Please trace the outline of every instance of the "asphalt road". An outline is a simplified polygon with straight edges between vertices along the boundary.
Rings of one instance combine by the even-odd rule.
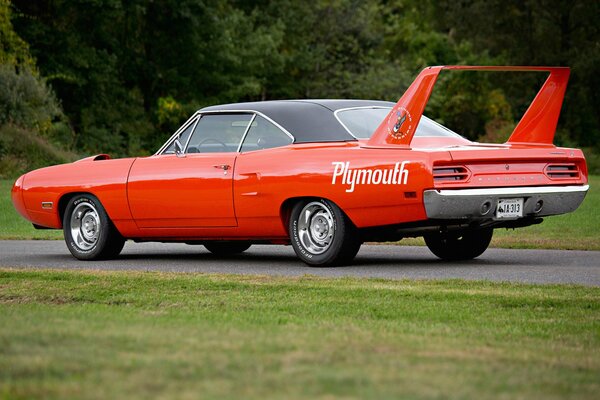
[[[450,263],[440,261],[424,247],[377,245],[363,245],[353,265],[334,268],[311,268],[299,261],[290,246],[277,246],[255,245],[241,255],[226,257],[215,257],[202,246],[193,246],[182,244],[142,243],[127,243],[119,259],[109,261],[85,262],[74,259],[68,251],[63,241],[0,241],[0,266],[19,267],[105,270],[164,271],[297,276],[307,274],[330,277],[370,277],[400,279],[444,279],[449,278],[537,283],[573,283],[591,286],[600,286],[600,251],[527,250],[489,249],[477,259],[464,262]]]

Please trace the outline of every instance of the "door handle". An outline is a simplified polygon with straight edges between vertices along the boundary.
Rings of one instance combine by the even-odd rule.
[[[223,164],[219,165],[214,165],[213,167],[218,169],[222,169],[223,171],[223,175],[227,175],[227,171],[231,168],[231,166],[226,164]]]

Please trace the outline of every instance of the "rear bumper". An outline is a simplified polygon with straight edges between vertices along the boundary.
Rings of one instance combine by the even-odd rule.
[[[424,201],[427,217],[433,219],[497,220],[496,211],[499,199],[514,198],[523,198],[523,217],[540,217],[567,213],[576,210],[582,202],[589,188],[589,184],[581,186],[560,186],[526,187],[489,188],[481,189],[431,190],[424,191]]]

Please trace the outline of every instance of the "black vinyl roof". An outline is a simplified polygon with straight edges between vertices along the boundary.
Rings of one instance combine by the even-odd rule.
[[[384,107],[392,107],[394,103],[384,101],[366,100],[279,100],[273,101],[238,103],[205,107],[199,112],[218,111],[254,111],[264,114],[287,130],[295,139],[295,143],[337,141],[352,141],[356,140],[339,122],[333,113],[337,110],[346,108],[375,106]]]

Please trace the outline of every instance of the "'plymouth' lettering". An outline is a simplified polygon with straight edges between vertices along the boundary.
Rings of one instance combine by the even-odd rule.
[[[372,184],[397,185],[406,185],[407,183],[409,172],[406,168],[408,161],[404,161],[395,163],[394,168],[384,169],[350,169],[350,162],[332,162],[334,169],[332,180],[332,184],[336,184],[337,178],[341,176],[341,184],[350,186],[345,192],[353,192],[356,185]]]

